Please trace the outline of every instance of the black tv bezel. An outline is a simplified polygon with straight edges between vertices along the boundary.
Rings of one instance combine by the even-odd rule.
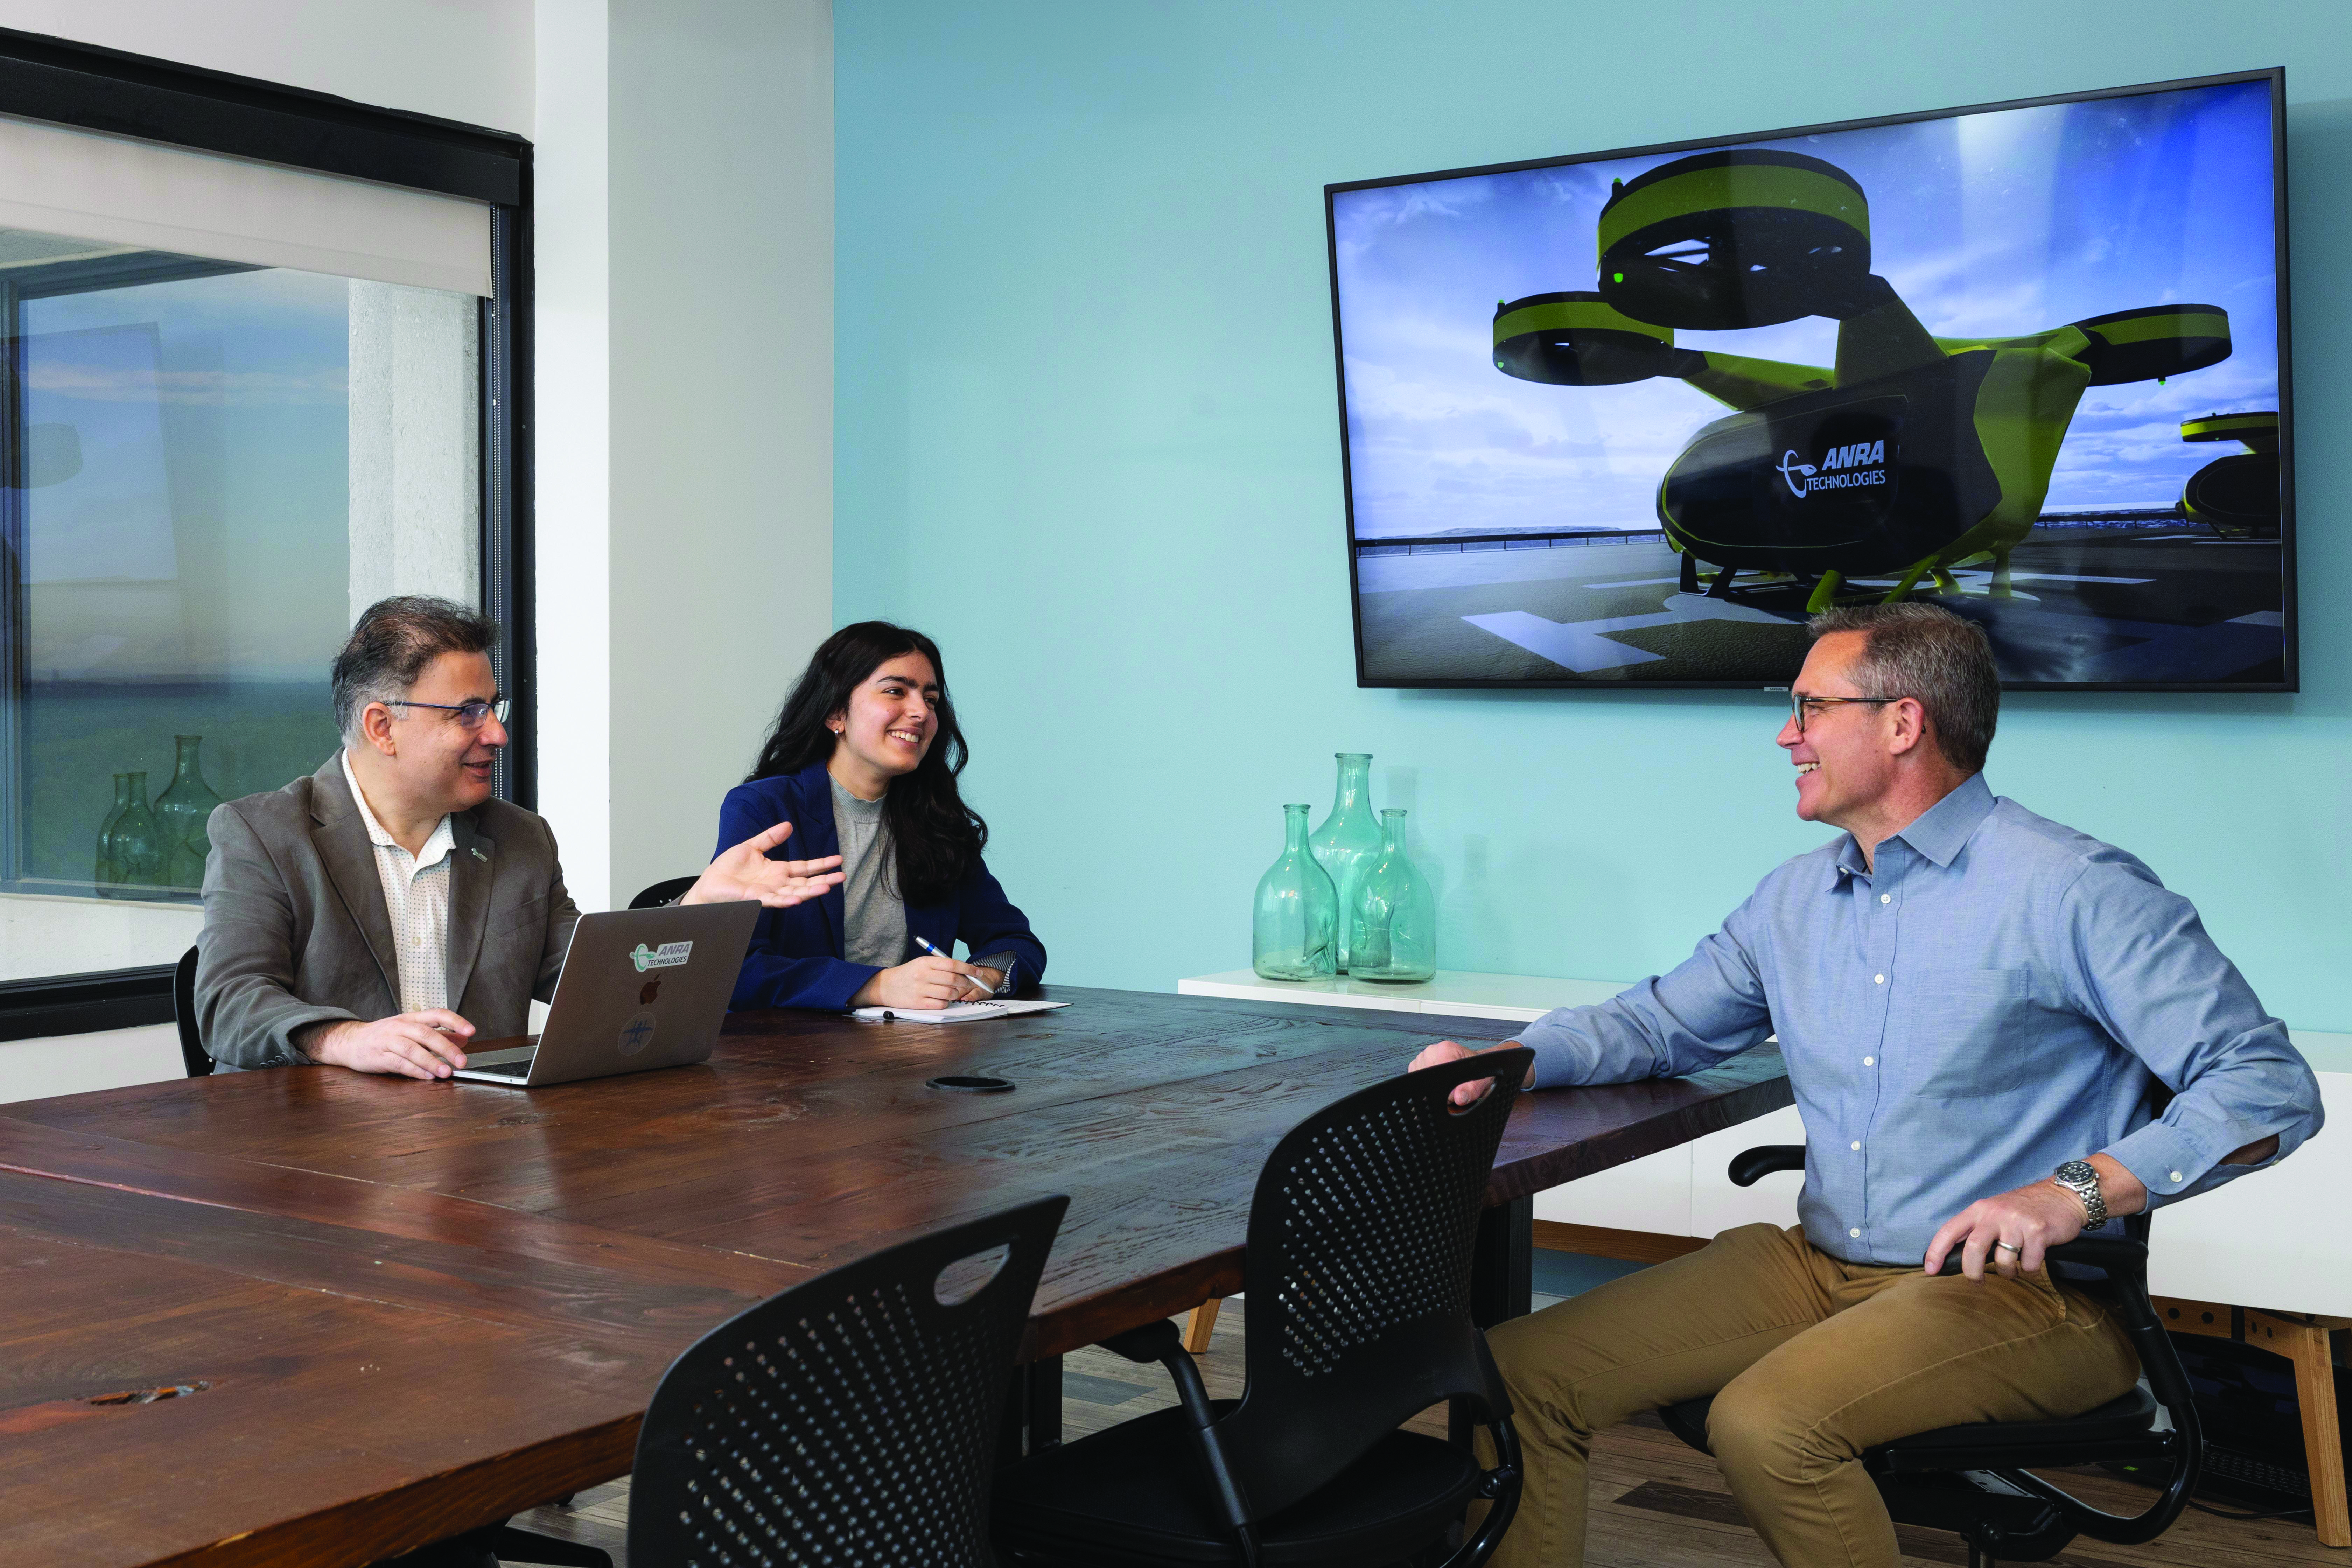
[[[2299,666],[2285,114],[2284,68],[2276,67],[2215,75],[1595,152],[1325,184],[1324,199],[1351,619],[1359,689],[1578,690],[1618,694],[1668,690],[1788,690],[1747,680],[1642,680],[1580,679],[1371,679],[1366,678],[1336,234],[1332,198],[1343,193],[1637,157],[1678,153],[1764,142],[1995,112],[2252,82],[2270,85],[2280,431],[2283,679],[2275,682],[2077,682],[2003,680],[2004,691],[2215,693],[2262,695],[2299,692]]]

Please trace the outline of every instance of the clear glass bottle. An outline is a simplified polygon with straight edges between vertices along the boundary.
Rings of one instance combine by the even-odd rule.
[[[202,778],[200,760],[201,735],[174,736],[177,751],[173,783],[158,798],[153,808],[166,855],[163,880],[172,887],[200,889],[210,846],[207,830],[209,816],[222,800]]]
[[[1285,805],[1285,849],[1261,879],[1256,888],[1253,930],[1253,968],[1259,976],[1271,980],[1297,981],[1335,974],[1339,904],[1336,888],[1311,851],[1307,830],[1308,805]]]
[[[152,897],[163,882],[166,857],[160,828],[147,798],[146,773],[130,773],[128,803],[122,815],[116,820],[110,840],[114,850],[119,896],[128,898]]]
[[[1370,772],[1371,753],[1335,753],[1338,773],[1332,811],[1309,837],[1313,854],[1335,884],[1341,911],[1352,909],[1355,888],[1361,872],[1379,857],[1382,837],[1370,804]],[[1349,973],[1352,961],[1347,922],[1343,920],[1336,959],[1339,973]]]
[[[114,887],[121,879],[113,837],[117,825],[129,805],[129,773],[118,773],[113,775],[114,798],[97,835],[93,877],[94,889],[100,897],[115,897]]]
[[[1427,981],[1436,971],[1436,908],[1433,887],[1408,858],[1405,848],[1406,811],[1393,808],[1381,811],[1382,842],[1379,858],[1361,874],[1350,910],[1350,978],[1399,983]]]

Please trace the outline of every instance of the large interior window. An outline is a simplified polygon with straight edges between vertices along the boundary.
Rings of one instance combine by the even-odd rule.
[[[170,1019],[172,969],[197,933],[209,811],[221,801],[282,787],[334,755],[330,667],[358,611],[388,594],[431,593],[482,606],[503,628],[492,663],[518,710],[496,784],[505,798],[531,803],[529,559],[530,146],[509,134],[0,28],[0,1041]]]
[[[388,593],[421,592],[480,602],[479,313],[472,295],[193,258],[26,231],[0,230],[0,302],[9,346],[0,471],[0,633],[8,671],[0,696],[0,980],[172,963],[194,938],[210,806],[309,773],[335,750],[327,670],[357,611]]]

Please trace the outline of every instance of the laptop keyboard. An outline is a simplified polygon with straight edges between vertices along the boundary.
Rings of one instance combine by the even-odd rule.
[[[526,1060],[494,1064],[470,1068],[476,1073],[521,1080],[527,1079],[532,1063]]]

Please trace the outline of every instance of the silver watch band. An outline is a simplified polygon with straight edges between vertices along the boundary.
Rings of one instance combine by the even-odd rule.
[[[2096,1168],[2084,1160],[2069,1161],[2058,1167],[2052,1179],[2058,1184],[2075,1195],[2084,1205],[2086,1214],[2084,1230],[2095,1230],[2104,1226],[2109,1216]]]

